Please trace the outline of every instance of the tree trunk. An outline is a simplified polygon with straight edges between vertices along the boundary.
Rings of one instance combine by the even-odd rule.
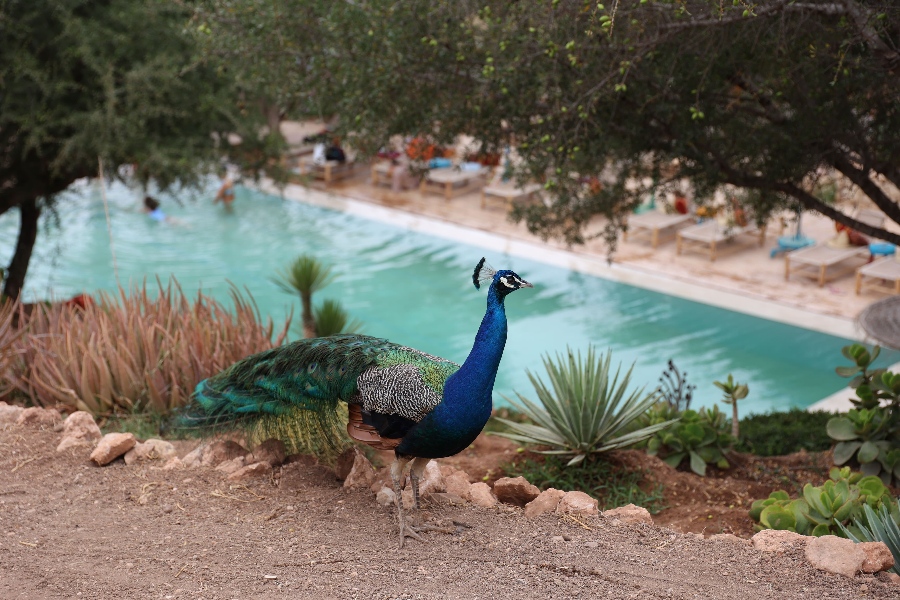
[[[302,312],[302,321],[304,336],[307,339],[313,338],[317,337],[315,321],[312,312],[312,294],[301,294]]]
[[[737,400],[734,398],[732,403],[733,409],[732,436],[739,440],[739,432],[738,411]]]
[[[11,299],[15,300],[19,298],[24,282],[38,231],[38,223],[40,211],[35,197],[22,202],[19,206],[20,214],[20,228],[15,251],[7,271],[4,289],[4,294]]]

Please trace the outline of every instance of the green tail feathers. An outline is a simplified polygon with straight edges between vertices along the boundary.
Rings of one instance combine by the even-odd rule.
[[[327,455],[343,447],[348,440],[344,427],[347,417],[345,402],[357,394],[357,379],[360,373],[375,363],[376,357],[390,345],[386,340],[359,335],[336,335],[331,337],[302,340],[247,357],[218,374],[199,383],[190,404],[182,409],[172,422],[172,429],[190,436],[206,437],[235,430],[244,432],[251,444],[272,437],[282,440],[291,451]]]

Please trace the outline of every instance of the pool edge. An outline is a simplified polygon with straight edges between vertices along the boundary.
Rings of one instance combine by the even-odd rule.
[[[710,285],[706,286],[671,277],[662,276],[636,267],[607,262],[601,258],[559,249],[533,242],[468,227],[440,219],[386,207],[324,191],[289,183],[282,190],[266,179],[255,186],[261,191],[291,200],[328,208],[369,220],[392,225],[444,239],[467,243],[492,251],[528,259],[640,288],[747,315],[856,341],[866,341],[865,334],[854,320],[805,310],[775,301],[750,297]]]

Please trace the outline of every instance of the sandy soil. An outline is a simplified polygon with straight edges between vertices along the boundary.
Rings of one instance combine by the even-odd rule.
[[[397,549],[396,513],[378,506],[369,492],[345,492],[329,468],[292,463],[274,477],[234,486],[215,470],[162,471],[116,462],[102,469],[91,465],[86,448],[56,455],[59,434],[11,427],[0,433],[0,599],[158,598],[162,599],[373,598],[435,599],[570,598],[779,598],[900,597],[900,588],[867,576],[851,580],[813,570],[797,552],[771,556],[734,542],[714,541],[657,527],[618,525],[603,517],[565,518],[550,515],[529,521],[514,507],[428,506],[426,517],[438,522],[466,524],[458,535],[427,534],[425,544],[410,540],[404,550]]]

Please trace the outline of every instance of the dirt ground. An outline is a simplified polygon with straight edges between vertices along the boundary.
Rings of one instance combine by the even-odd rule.
[[[602,517],[566,518],[548,515],[530,521],[515,507],[428,506],[426,517],[438,522],[464,524],[459,535],[427,534],[425,543],[410,540],[404,549],[398,549],[395,511],[379,507],[370,492],[346,492],[328,468],[294,463],[283,467],[278,476],[234,486],[212,468],[163,472],[144,466],[126,466],[120,459],[101,469],[89,463],[87,448],[56,454],[59,433],[8,427],[0,432],[0,598],[7,599],[263,599],[274,598],[359,599],[652,598],[695,599],[900,597],[900,588],[868,576],[851,580],[817,571],[802,559],[802,553],[765,554],[736,542],[712,541],[663,528],[640,525],[618,525]],[[183,442],[178,451],[185,454],[191,446]]]

